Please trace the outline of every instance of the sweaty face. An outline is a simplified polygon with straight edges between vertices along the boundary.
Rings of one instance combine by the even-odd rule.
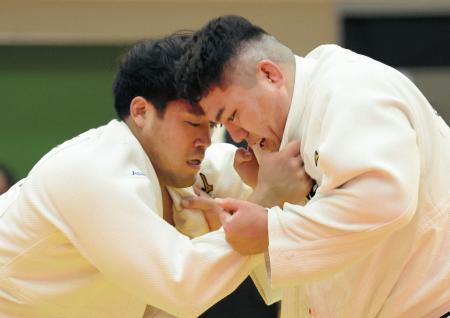
[[[161,184],[178,188],[190,186],[194,183],[196,174],[198,172],[205,153],[206,148],[211,144],[210,133],[210,123],[205,115],[196,114],[187,102],[181,100],[177,100],[168,103],[164,115],[154,119],[146,125],[143,136],[144,140],[143,145],[155,169]]]
[[[227,129],[234,141],[239,142],[245,139],[251,147],[257,143],[265,150],[273,151],[278,150],[282,137],[289,107],[286,100],[277,88],[266,84],[257,83],[250,88],[232,84],[224,88],[216,86],[211,89],[206,97],[201,100],[200,104],[210,121],[217,122],[223,124]]]

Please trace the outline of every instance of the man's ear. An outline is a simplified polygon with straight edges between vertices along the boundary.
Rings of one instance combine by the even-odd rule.
[[[141,96],[138,96],[133,98],[130,104],[130,116],[136,126],[142,128],[146,122],[148,122],[149,116],[152,120],[156,114],[156,110],[153,106],[148,100]]]
[[[277,64],[272,61],[267,59],[262,59],[257,65],[257,75],[258,79],[280,86],[284,85],[285,79],[284,75],[281,69]]]

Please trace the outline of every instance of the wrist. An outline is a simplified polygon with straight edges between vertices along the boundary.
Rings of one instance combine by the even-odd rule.
[[[264,229],[264,233],[262,242],[263,246],[263,252],[267,252],[268,250],[269,245],[269,241],[268,222],[268,210],[266,207],[265,211],[266,209],[264,216],[262,220],[263,221],[263,225],[262,228]]]
[[[279,201],[277,199],[269,189],[270,188],[258,184],[254,189],[251,195],[249,196],[248,201],[262,206],[266,208],[268,208],[279,205]]]

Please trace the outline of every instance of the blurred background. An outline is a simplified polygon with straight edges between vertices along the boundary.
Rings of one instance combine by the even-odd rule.
[[[181,29],[197,29],[213,17],[225,14],[239,14],[261,26],[300,55],[304,55],[320,44],[335,43],[374,58],[399,69],[412,79],[446,121],[450,123],[450,0],[366,1],[320,0],[120,0],[0,0],[0,163],[8,167],[8,178],[17,180],[25,176],[37,160],[54,146],[88,129],[104,124],[116,115],[113,111],[111,87],[119,55],[132,43],[141,39],[162,36]],[[260,298],[249,288],[237,290],[237,297],[253,305],[238,305],[232,301],[207,317],[219,317],[218,312],[228,311],[223,317],[274,317],[275,309],[256,315],[252,306],[260,306]]]
[[[225,14],[243,15],[276,36],[297,54],[304,55],[320,44],[335,43],[375,58],[404,71],[417,85],[446,121],[450,122],[450,0],[407,1],[395,0],[385,1],[295,0],[74,0],[0,0],[0,162],[8,165],[18,179],[24,177],[38,159],[52,147],[85,130],[105,123],[114,116],[112,102],[111,85],[119,56],[128,45],[140,39],[162,36],[180,29],[197,29],[213,17]]]

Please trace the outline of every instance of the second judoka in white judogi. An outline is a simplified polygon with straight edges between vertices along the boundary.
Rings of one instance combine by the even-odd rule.
[[[282,304],[282,318],[311,316],[340,318],[353,317],[403,318],[416,317],[437,317],[450,308],[450,130],[414,85],[399,72],[373,60],[333,45],[318,47],[304,58],[296,57],[295,87],[281,147],[291,140],[302,140],[301,151],[306,171],[319,183],[316,195],[304,206],[285,204],[283,208],[274,207],[269,212],[269,251],[272,285],[276,287],[286,287]]]

